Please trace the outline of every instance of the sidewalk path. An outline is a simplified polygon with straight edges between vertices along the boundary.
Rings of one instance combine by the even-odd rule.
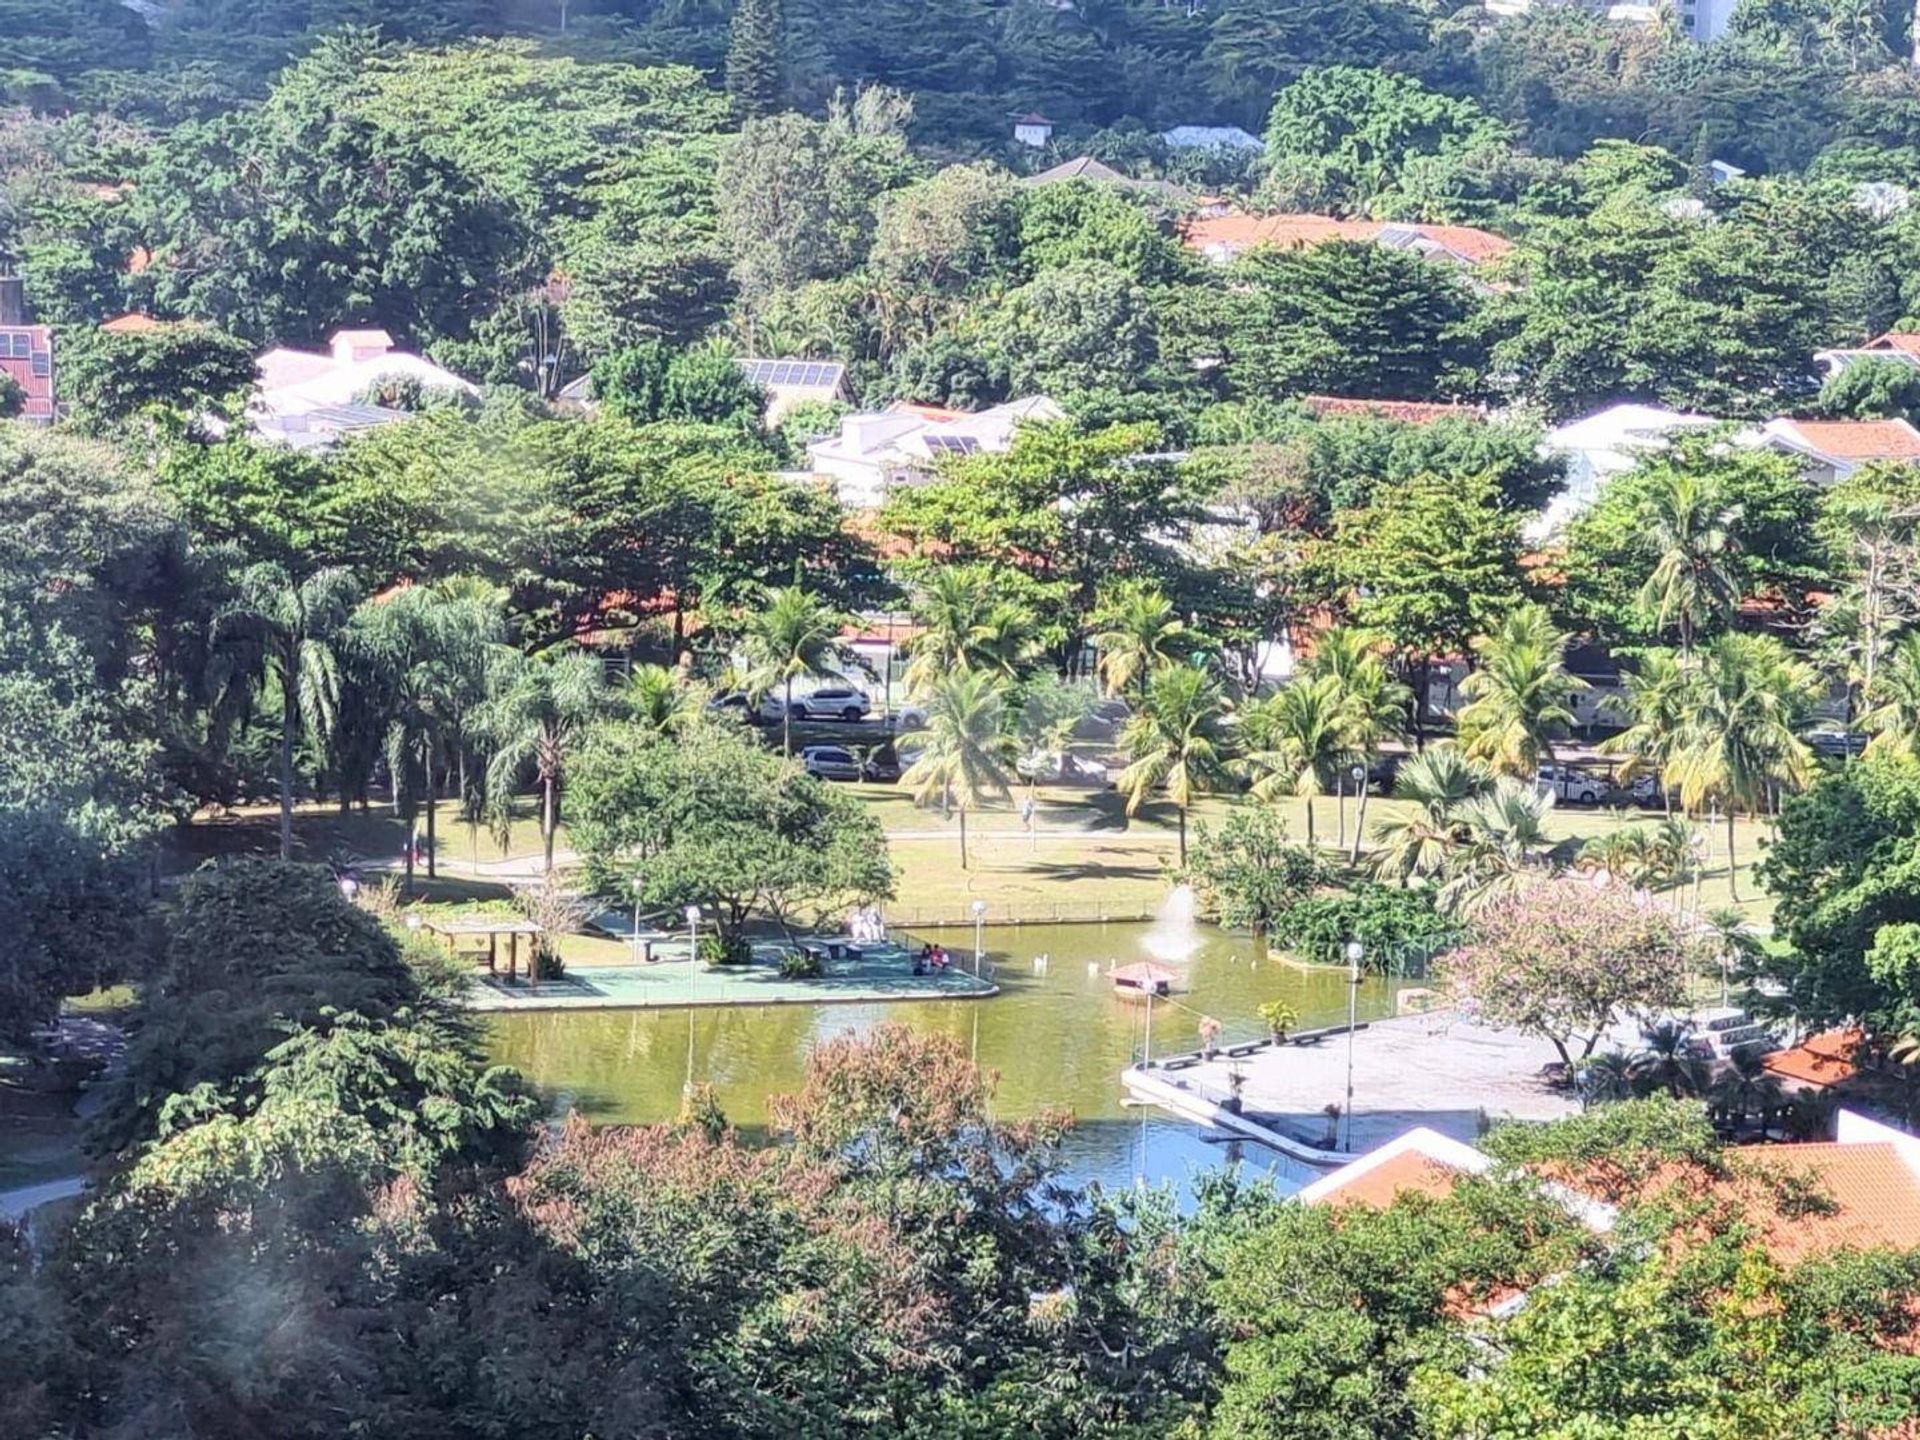
[[[84,1177],[76,1175],[0,1192],[0,1221],[18,1223],[37,1207],[80,1194],[85,1186]]]

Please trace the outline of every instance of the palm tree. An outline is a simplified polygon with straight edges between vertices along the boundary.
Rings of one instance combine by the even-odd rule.
[[[643,729],[657,736],[680,731],[701,712],[703,691],[691,683],[681,670],[654,664],[642,664],[631,668],[620,687],[615,701],[624,714]]]
[[[1493,791],[1494,777],[1482,766],[1464,756],[1456,747],[1434,746],[1408,759],[1395,778],[1394,798],[1411,806],[1412,814],[1391,816],[1376,827],[1375,836],[1381,847],[1373,858],[1376,873],[1409,882],[1416,876],[1428,877],[1442,874],[1467,836],[1461,809]]]
[[[1412,701],[1411,689],[1394,679],[1384,657],[1379,636],[1354,626],[1334,627],[1321,634],[1314,657],[1303,668],[1308,675],[1325,674],[1335,679],[1339,686],[1342,729],[1347,745],[1363,770],[1359,785],[1359,801],[1350,860],[1358,864],[1366,818],[1368,787],[1364,772],[1371,769],[1383,742],[1402,735],[1405,714]]]
[[[1624,707],[1628,728],[1602,742],[1598,748],[1602,754],[1620,754],[1628,757],[1619,772],[1622,779],[1629,781],[1645,770],[1659,779],[1665,812],[1672,815],[1671,791],[1665,773],[1689,708],[1693,679],[1690,667],[1672,650],[1656,649],[1644,653],[1636,671],[1624,677],[1625,698]]]
[[[1792,657],[1781,642],[1769,636],[1730,634],[1720,637],[1700,658],[1697,684],[1671,766],[1683,806],[1696,811],[1712,799],[1725,808],[1730,897],[1739,901],[1735,852],[1735,814],[1742,809],[1757,817],[1767,806],[1777,787],[1803,787],[1812,767],[1811,753],[1797,733],[1819,691],[1810,667]]]
[[[1869,708],[1860,718],[1860,727],[1871,735],[1868,752],[1907,756],[1920,755],[1920,631],[1906,633],[1894,646],[1884,664],[1877,668],[1866,698]]]
[[[1516,606],[1495,633],[1476,638],[1473,644],[1480,666],[1460,684],[1469,702],[1458,714],[1458,734],[1463,749],[1470,757],[1486,761],[1499,773],[1532,780],[1543,758],[1552,758],[1551,736],[1576,722],[1568,701],[1587,684],[1566,671],[1564,657],[1568,637],[1553,626],[1544,608],[1536,605]]]
[[[919,696],[932,681],[957,670],[988,669],[1013,677],[1037,649],[1035,617],[1029,608],[998,593],[998,582],[992,572],[983,566],[951,565],[934,569],[918,587],[912,612],[922,630],[907,646],[912,657],[904,679],[909,692]]]
[[[345,568],[324,568],[297,582],[277,563],[251,566],[240,577],[234,599],[214,617],[210,639],[220,697],[216,710],[217,723],[224,727],[253,696],[271,685],[278,690],[281,709],[279,756],[280,858],[292,856],[293,751],[302,732],[325,734],[332,729],[341,685],[338,645],[360,593],[359,585]]]
[[[354,624],[355,641],[376,666],[388,689],[391,715],[386,748],[396,807],[411,788],[406,776],[417,762],[425,787],[428,875],[437,876],[437,819],[438,777],[445,764],[445,746],[458,741],[468,712],[484,697],[489,665],[505,634],[499,592],[457,585],[412,587],[361,607]],[[413,879],[414,846],[408,843],[406,863],[409,890]]]
[[[1447,867],[1447,880],[1440,892],[1441,903],[1451,910],[1469,911],[1491,899],[1522,887],[1541,872],[1553,844],[1545,823],[1555,804],[1553,796],[1504,776],[1498,778],[1491,790],[1460,807],[1457,813],[1465,832],[1464,842],[1456,847]]]
[[[552,871],[565,770],[579,734],[589,722],[604,712],[609,702],[601,660],[577,651],[558,656],[527,657],[511,651],[497,662],[488,699],[473,714],[473,729],[491,748],[485,783],[490,809],[504,824],[521,774],[530,765],[541,792],[540,826],[546,872]]]
[[[840,641],[844,618],[822,600],[796,585],[769,589],[764,606],[747,620],[744,642],[749,666],[749,692],[756,700],[778,686],[783,690],[782,725],[783,754],[791,756],[792,685],[796,677],[829,675],[833,662],[844,659],[847,653]]]
[[[1710,1087],[1712,1067],[1693,1053],[1692,1022],[1662,1018],[1642,1030],[1642,1049],[1632,1058],[1631,1067],[1634,1079],[1641,1084],[1665,1090],[1673,1098],[1703,1094]]]
[[[1224,775],[1224,744],[1220,734],[1226,705],[1217,685],[1206,673],[1194,667],[1176,666],[1160,670],[1149,683],[1141,705],[1124,728],[1120,742],[1131,761],[1116,779],[1119,790],[1127,796],[1126,813],[1133,816],[1150,793],[1164,785],[1178,815],[1179,864],[1186,864],[1187,810],[1195,798],[1215,790]]]
[[[1166,594],[1148,582],[1134,580],[1117,583],[1103,594],[1093,614],[1094,642],[1099,652],[1099,671],[1109,694],[1117,695],[1132,686],[1144,695],[1153,672],[1177,662],[1192,638]]]
[[[1307,843],[1311,849],[1316,843],[1314,798],[1325,794],[1342,766],[1347,750],[1347,736],[1340,683],[1332,674],[1310,679],[1302,677],[1274,694],[1244,706],[1238,721],[1239,758],[1229,763],[1232,770],[1253,780],[1252,794],[1262,802],[1287,795],[1297,795],[1305,800]]]
[[[1575,1071],[1576,1084],[1584,1107],[1630,1099],[1634,1092],[1633,1060],[1622,1051],[1611,1050],[1589,1056],[1577,1063]]]
[[[919,737],[921,748],[900,779],[915,790],[915,803],[923,807],[935,803],[958,812],[962,870],[968,869],[967,813],[991,799],[1011,800],[1009,772],[1014,743],[1003,727],[1008,681],[990,671],[955,671],[931,683],[926,691],[927,725]]]
[[[1739,508],[1724,506],[1719,486],[1708,477],[1677,467],[1663,465],[1657,473],[1647,498],[1645,518],[1658,559],[1638,595],[1639,604],[1662,630],[1677,623],[1682,656],[1691,656],[1698,626],[1732,613],[1739,601],[1739,585],[1730,561],[1738,548],[1730,532],[1739,519]]]

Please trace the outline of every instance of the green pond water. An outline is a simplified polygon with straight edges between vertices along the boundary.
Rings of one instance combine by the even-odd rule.
[[[1193,1170],[1236,1159],[1273,1172],[1277,1183],[1292,1189],[1314,1173],[1263,1150],[1251,1155],[1204,1139],[1196,1127],[1147,1109],[1123,1106],[1120,1072],[1144,1052],[1147,1007],[1116,998],[1111,981],[1093,970],[1146,958],[1144,924],[987,929],[986,957],[1002,993],[986,1000],[509,1014],[492,1017],[492,1054],[533,1078],[559,1111],[576,1110],[595,1121],[649,1123],[673,1118],[687,1077],[713,1085],[729,1120],[751,1134],[767,1122],[769,1096],[798,1089],[810,1048],[827,1038],[892,1022],[957,1037],[998,1079],[994,1108],[1004,1119],[1026,1116],[1048,1105],[1068,1108],[1078,1122],[1066,1158],[1075,1178],[1112,1184],[1188,1179]],[[1259,1034],[1256,1006],[1280,998],[1300,1013],[1300,1029],[1346,1021],[1347,977],[1339,970],[1305,970],[1259,954],[1248,938],[1201,928],[1187,970],[1189,990],[1151,1008],[1155,1056],[1196,1048],[1199,1016],[1218,1018],[1225,1043]],[[1371,978],[1359,988],[1362,1019],[1391,1012],[1391,986]],[[972,934],[950,930],[926,933],[971,962]]]

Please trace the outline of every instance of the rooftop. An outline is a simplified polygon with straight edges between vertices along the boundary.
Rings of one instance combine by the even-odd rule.
[[[1769,422],[1763,429],[1763,435],[1820,458],[1853,461],[1920,459],[1920,431],[1905,420],[1808,420],[1783,417]]]
[[[1318,395],[1303,396],[1303,403],[1319,418],[1356,415],[1413,424],[1425,424],[1444,419],[1476,419],[1484,417],[1480,407],[1457,403],[1375,399]]]
[[[1512,243],[1499,235],[1475,227],[1343,219],[1311,213],[1282,213],[1262,216],[1235,214],[1199,217],[1188,221],[1183,230],[1183,243],[1191,250],[1230,256],[1254,247],[1300,248],[1342,239],[1355,242],[1373,240],[1393,247],[1443,252],[1474,266],[1498,261],[1512,249]]]

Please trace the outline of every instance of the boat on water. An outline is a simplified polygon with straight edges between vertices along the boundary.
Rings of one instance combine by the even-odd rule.
[[[1143,1001],[1149,998],[1163,998],[1179,991],[1183,992],[1188,988],[1185,974],[1175,967],[1152,961],[1141,961],[1110,969],[1108,975],[1117,997],[1131,1001]]]

